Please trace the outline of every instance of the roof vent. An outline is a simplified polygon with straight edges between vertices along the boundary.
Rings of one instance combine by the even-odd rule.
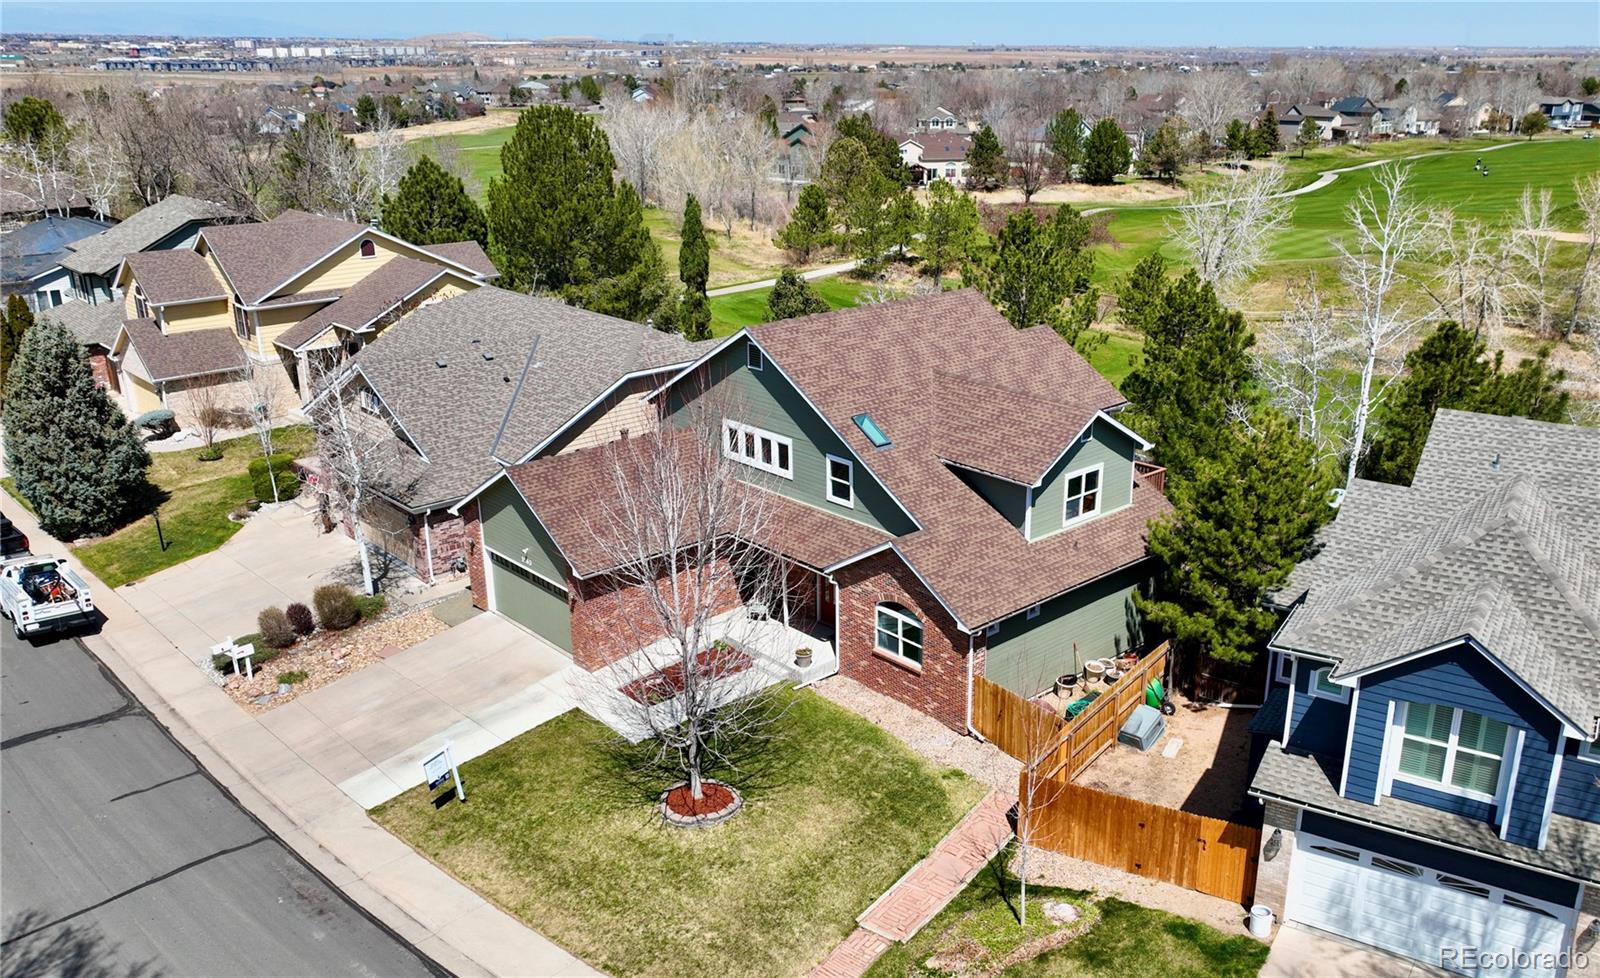
[[[494,355],[490,352],[485,350],[481,354],[484,361],[494,361]]]
[[[1491,470],[1497,472],[1501,470],[1501,456],[1497,451],[1490,463]]]
[[[446,361],[442,358],[436,358],[436,366],[440,368],[445,368],[447,365]]]

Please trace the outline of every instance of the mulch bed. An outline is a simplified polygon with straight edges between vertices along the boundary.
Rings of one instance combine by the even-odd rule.
[[[726,785],[712,781],[702,781],[702,796],[699,800],[694,798],[687,784],[680,785],[667,792],[664,803],[673,813],[682,816],[703,816],[718,813],[733,803],[735,795]]]
[[[679,695],[684,690],[684,669],[682,661],[675,663],[623,685],[618,690],[636,703],[652,706],[665,702]],[[748,654],[730,645],[715,645],[696,655],[696,669],[703,677],[718,678],[735,675],[749,668],[754,663]]]

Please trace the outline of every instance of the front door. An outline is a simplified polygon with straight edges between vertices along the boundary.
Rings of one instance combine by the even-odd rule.
[[[823,629],[831,633],[835,631],[836,615],[836,585],[831,581],[819,575],[817,581],[818,609],[818,619]]]

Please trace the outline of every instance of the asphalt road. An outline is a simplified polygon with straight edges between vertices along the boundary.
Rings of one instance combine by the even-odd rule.
[[[360,976],[437,976],[447,974],[350,902],[237,804],[74,639],[34,645],[16,640],[5,626],[0,639],[0,971],[4,978],[63,975],[84,978]]]

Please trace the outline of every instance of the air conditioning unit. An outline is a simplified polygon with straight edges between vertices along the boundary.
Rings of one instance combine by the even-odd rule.
[[[1145,705],[1139,705],[1118,733],[1118,741],[1138,749],[1142,752],[1148,752],[1159,740],[1166,730],[1166,718],[1155,708]]]

